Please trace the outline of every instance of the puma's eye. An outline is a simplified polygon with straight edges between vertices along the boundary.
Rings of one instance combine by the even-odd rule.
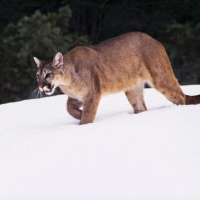
[[[48,78],[52,76],[52,73],[47,73],[45,77],[46,78]]]

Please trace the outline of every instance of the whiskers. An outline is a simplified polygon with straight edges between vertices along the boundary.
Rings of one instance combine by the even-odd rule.
[[[36,99],[37,98],[41,98],[49,96],[55,96],[60,94],[64,94],[59,90],[61,89],[56,88],[53,94],[51,95],[46,95],[44,91],[42,91],[38,88],[36,88],[32,93],[32,97]]]
[[[38,88],[36,88],[32,93],[32,97],[35,98],[41,98],[45,96],[44,92],[42,91]]]
[[[53,96],[61,94],[64,94],[59,90],[61,89],[56,88],[53,94],[51,95]]]

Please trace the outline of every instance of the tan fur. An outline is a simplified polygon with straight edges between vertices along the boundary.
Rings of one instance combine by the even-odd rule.
[[[53,62],[38,62],[37,58],[34,58],[38,66],[38,70],[42,71],[42,69],[51,69],[54,78],[48,82],[55,87],[59,86],[62,91],[69,96],[67,104],[67,110],[72,116],[80,120],[80,124],[84,124],[93,122],[101,96],[105,94],[124,91],[128,100],[132,106],[135,113],[138,113],[147,110],[143,96],[144,83],[148,83],[164,95],[175,104],[179,105],[195,103],[200,103],[200,97],[191,97],[183,93],[176,78],[173,73],[169,59],[164,48],[160,43],[144,33],[136,32],[131,32],[105,41],[91,48],[83,46],[76,47],[63,56],[59,53],[55,56]],[[80,108],[83,104],[83,109],[81,112]]]

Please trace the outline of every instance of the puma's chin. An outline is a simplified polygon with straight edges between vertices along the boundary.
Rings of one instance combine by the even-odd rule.
[[[53,94],[53,92],[51,91],[49,92],[45,92],[46,95],[50,95],[49,96]]]

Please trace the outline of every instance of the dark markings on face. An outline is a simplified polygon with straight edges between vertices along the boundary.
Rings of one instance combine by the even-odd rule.
[[[54,73],[52,73],[56,70],[52,67],[52,61],[45,61],[47,62],[42,62],[42,64],[38,69],[36,73],[36,78],[39,85],[39,87],[40,87],[44,88],[42,87],[46,86],[50,87],[54,76]]]

